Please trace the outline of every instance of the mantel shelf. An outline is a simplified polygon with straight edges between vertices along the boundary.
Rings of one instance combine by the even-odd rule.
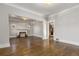
[[[29,28],[25,29],[10,29],[13,30],[29,30]]]
[[[18,30],[29,30],[27,29],[15,29]]]

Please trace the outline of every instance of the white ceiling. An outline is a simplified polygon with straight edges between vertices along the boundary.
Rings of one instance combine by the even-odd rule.
[[[48,4],[44,3],[15,3],[13,4],[22,8],[27,9],[40,14],[43,15],[48,15],[56,13],[62,11],[62,10],[70,8],[74,6],[79,5],[78,3],[52,3]]]

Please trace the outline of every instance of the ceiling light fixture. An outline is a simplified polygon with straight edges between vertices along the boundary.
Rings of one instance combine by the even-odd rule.
[[[22,16],[21,18],[24,20],[27,20],[27,17]]]
[[[44,0],[44,5],[48,7],[48,6],[52,5],[51,1],[53,0]]]
[[[36,5],[38,5],[44,7],[51,7],[52,5],[52,3],[40,3]]]
[[[53,4],[51,3],[44,3],[45,6],[51,6]]]

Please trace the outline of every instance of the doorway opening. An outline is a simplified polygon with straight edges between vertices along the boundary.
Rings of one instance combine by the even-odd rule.
[[[49,22],[49,40],[54,40],[54,23],[53,22]]]

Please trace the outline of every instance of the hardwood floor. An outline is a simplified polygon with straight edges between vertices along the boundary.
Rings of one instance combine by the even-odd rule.
[[[35,37],[28,37],[26,38],[11,38],[10,41],[10,47],[2,48],[0,50],[0,55],[3,56],[78,56],[79,54],[79,47],[74,45],[69,44],[60,42],[58,42],[51,40],[49,42],[46,40],[42,40],[41,38]]]

